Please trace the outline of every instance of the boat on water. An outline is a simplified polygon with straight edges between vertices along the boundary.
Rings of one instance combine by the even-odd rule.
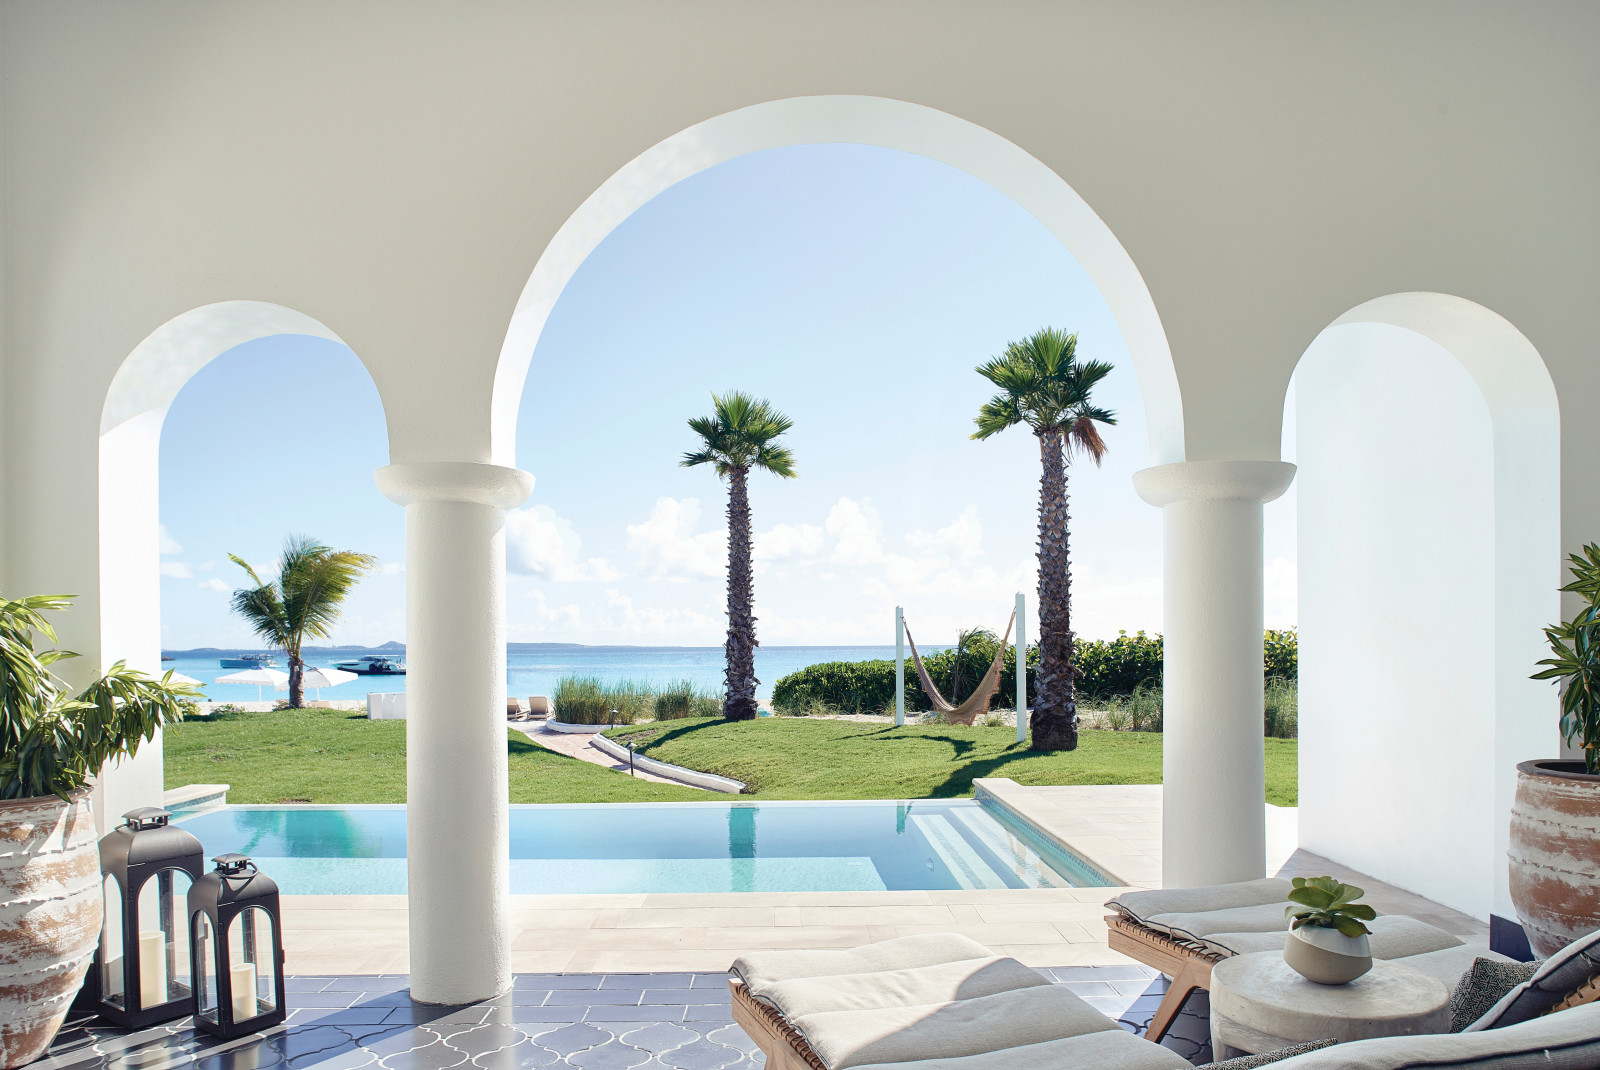
[[[225,657],[220,659],[220,666],[224,668],[243,668],[276,667],[277,663],[271,654],[245,654],[232,657]]]
[[[399,658],[388,656],[364,656],[354,660],[337,662],[334,668],[362,675],[406,675],[406,667]]]

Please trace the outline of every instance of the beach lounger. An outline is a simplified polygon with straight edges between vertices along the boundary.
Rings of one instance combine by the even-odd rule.
[[[509,696],[506,701],[506,712],[508,717],[512,719],[519,719],[522,714],[521,706],[519,700]]]
[[[902,938],[847,950],[773,951],[742,955],[730,968],[731,1015],[765,1054],[768,1070],[1185,1070],[1191,1065],[1175,1052],[1126,1031],[1070,991],[1024,965],[953,933]],[[1520,986],[1464,1033],[1359,1040],[1289,1057],[1275,1065],[1283,1070],[1403,1070],[1415,1067],[1510,1070],[1591,1070],[1600,1064],[1600,1003],[1577,1005],[1557,993],[1597,962],[1588,951],[1549,968],[1544,990],[1536,980]]]
[[[1268,877],[1261,880],[1198,888],[1149,890],[1124,893],[1105,904],[1115,912],[1107,918],[1109,947],[1165,974],[1172,981],[1149,1027],[1150,1039],[1161,1040],[1188,998],[1196,989],[1209,990],[1211,971],[1216,962],[1233,955],[1283,949],[1287,936],[1284,912],[1292,882]],[[1450,990],[1479,957],[1505,962],[1513,960],[1481,947],[1470,946],[1442,929],[1403,915],[1383,915],[1370,923],[1373,957],[1400,960],[1439,979]]]
[[[548,719],[550,712],[550,699],[546,696],[529,696],[528,701],[528,713],[530,717],[537,719]]]

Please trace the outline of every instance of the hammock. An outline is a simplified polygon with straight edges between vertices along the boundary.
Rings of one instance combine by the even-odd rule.
[[[926,670],[908,626],[905,630],[915,668],[923,691],[946,722],[971,725],[977,716],[988,711],[990,703],[998,691],[1003,658],[1016,617],[1013,611],[993,661],[971,695],[958,705],[948,701],[940,693]]]

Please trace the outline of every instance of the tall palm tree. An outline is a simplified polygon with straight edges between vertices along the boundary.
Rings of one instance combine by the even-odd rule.
[[[702,438],[700,448],[684,454],[680,463],[687,468],[710,463],[728,484],[728,551],[726,667],[724,717],[733,721],[757,717],[756,684],[753,656],[757,645],[753,607],[752,534],[747,477],[753,467],[790,479],[796,475],[793,455],[788,448],[775,442],[792,427],[793,421],[766,401],[736,391],[713,396],[714,415],[688,420],[690,428]]]
[[[231,601],[232,609],[247,621],[262,640],[284,651],[288,659],[290,706],[299,709],[303,704],[303,675],[302,644],[305,637],[326,638],[339,617],[343,601],[364,574],[373,570],[378,563],[375,556],[348,551],[336,551],[305,536],[289,536],[278,563],[278,576],[270,582],[263,581],[252,566],[240,557],[230,553],[229,558],[245,570],[256,586],[234,590]]]
[[[1108,449],[1095,424],[1116,424],[1114,412],[1091,404],[1091,390],[1113,369],[1109,363],[1076,360],[1077,335],[1047,327],[1022,341],[1009,343],[1004,353],[975,369],[1002,391],[981,407],[971,439],[986,439],[1010,427],[1026,423],[1039,440],[1042,466],[1038,512],[1038,603],[1040,656],[1032,723],[1032,746],[1039,750],[1071,750],[1077,747],[1078,733],[1075,699],[1074,640],[1071,624],[1067,466],[1074,454],[1084,454],[1098,465]]]

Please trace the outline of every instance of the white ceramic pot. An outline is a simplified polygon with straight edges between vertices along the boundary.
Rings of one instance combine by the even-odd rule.
[[[103,905],[97,837],[87,789],[64,801],[53,796],[0,802],[0,1068],[17,1068],[38,1058],[54,1038],[84,978],[101,932]]]
[[[1345,984],[1367,973],[1373,967],[1368,936],[1349,937],[1331,928],[1303,926],[1289,931],[1284,951],[1284,961],[1294,970],[1313,982],[1328,985]]]

